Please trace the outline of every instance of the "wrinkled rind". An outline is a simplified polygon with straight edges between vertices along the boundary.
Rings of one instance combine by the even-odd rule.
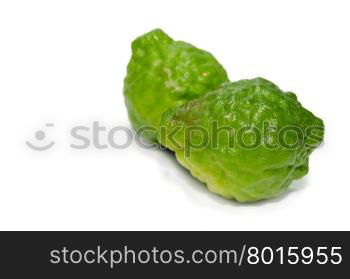
[[[318,126],[322,128],[318,135],[323,138],[324,123],[309,111],[302,107],[298,101],[295,94],[291,92],[284,92],[271,82],[261,78],[249,80],[243,80],[227,84],[216,90],[176,108],[171,109],[162,116],[161,127],[166,127],[168,132],[178,125],[182,129],[175,135],[176,145],[158,133],[159,141],[165,146],[174,151],[179,162],[201,181],[207,184],[209,190],[227,198],[235,199],[241,202],[250,202],[275,197],[282,193],[291,183],[295,179],[303,177],[308,171],[308,158],[312,151],[316,148],[320,141],[311,145],[301,145],[295,149],[287,149],[279,145],[275,150],[267,149],[263,144],[254,149],[246,150],[237,145],[229,146],[228,135],[219,134],[217,147],[213,149],[213,141],[210,137],[210,144],[199,150],[192,149],[189,157],[185,155],[185,144],[189,144],[184,132],[185,127],[199,126],[209,131],[209,135],[213,134],[211,123],[217,121],[218,127],[227,126],[232,127],[235,132],[244,126],[257,127],[261,132],[265,121],[278,128],[291,125],[298,127],[305,133],[307,128],[311,126]],[[286,133],[286,141],[295,142],[295,134]],[[191,137],[191,144],[198,144],[203,137],[197,138],[195,134]],[[276,143],[277,137],[272,134],[267,139],[272,143]]]
[[[182,104],[218,87],[221,83],[229,81],[226,71],[210,53],[195,47],[187,43],[180,41],[175,41],[160,29],[156,29],[138,38],[132,42],[132,56],[127,68],[127,75],[124,81],[124,91],[125,101],[131,123],[136,130],[145,126],[151,126],[157,129],[162,114],[170,108]],[[156,141],[156,133],[152,131],[142,134],[148,139],[152,141]]]

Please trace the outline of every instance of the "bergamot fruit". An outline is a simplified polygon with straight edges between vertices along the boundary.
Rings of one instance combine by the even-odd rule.
[[[211,90],[215,89],[224,82],[228,81],[227,73],[213,55],[206,51],[197,48],[192,45],[182,41],[175,41],[160,29],[156,29],[148,33],[135,39],[132,43],[132,55],[127,68],[127,75],[124,81],[124,91],[125,101],[129,117],[133,127],[146,138],[152,141],[156,141],[156,133],[162,114],[170,108],[186,103],[190,100],[198,97]]]
[[[243,80],[223,85],[218,89],[177,107],[173,107],[163,115],[158,133],[159,141],[168,148],[174,151],[179,162],[197,178],[208,186],[209,190],[225,197],[242,202],[250,202],[274,197],[280,195],[294,180],[302,177],[308,173],[308,160],[310,153],[323,141],[324,122],[306,109],[299,103],[295,94],[291,92],[284,92],[271,82],[261,78],[250,80]]]

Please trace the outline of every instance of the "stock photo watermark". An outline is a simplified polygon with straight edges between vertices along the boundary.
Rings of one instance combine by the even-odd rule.
[[[28,147],[36,151],[45,151],[50,149],[54,146],[55,142],[54,141],[50,141],[47,143],[45,143],[45,139],[47,138],[47,133],[46,129],[44,130],[37,130],[34,135],[35,140],[33,141],[29,141],[29,140],[25,142]],[[48,123],[44,126],[47,128],[54,127],[54,124],[52,123]]]
[[[262,147],[271,150],[280,148],[292,150],[304,147],[312,149],[316,147],[321,143],[323,136],[324,128],[320,126],[315,126],[301,127],[290,125],[281,127],[277,127],[266,122],[259,128],[255,126],[245,126],[238,128],[230,126],[220,126],[217,121],[213,121],[209,127],[197,126],[181,126],[181,125],[169,127],[163,126],[157,128],[150,126],[143,126],[134,131],[126,126],[121,125],[110,127],[103,126],[99,121],[94,121],[89,125],[82,125],[71,127],[69,130],[70,141],[68,147],[72,149],[83,150],[91,148],[98,149],[127,149],[134,143],[141,148],[146,149],[153,149],[166,148],[163,146],[170,146],[174,150],[183,150],[186,157],[189,157],[192,151],[208,148],[213,149],[232,149],[251,150]],[[54,123],[46,123],[45,129],[37,130],[34,134],[34,139],[25,142],[28,147],[35,151],[46,151],[53,148],[56,143],[54,140],[48,140],[50,129],[54,128]],[[156,133],[161,144],[147,141],[143,137],[149,133]]]

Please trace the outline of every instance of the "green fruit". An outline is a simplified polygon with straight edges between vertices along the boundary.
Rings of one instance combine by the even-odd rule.
[[[175,41],[160,29],[156,29],[136,39],[132,43],[132,56],[127,68],[127,75],[124,81],[124,91],[125,101],[128,111],[130,121],[135,129],[141,131],[143,136],[152,141],[156,141],[156,133],[160,120],[162,114],[170,108],[184,103],[218,87],[222,83],[228,81],[227,73],[214,56],[207,52],[182,41]]]
[[[235,199],[241,202],[249,202],[274,197],[280,194],[290,185],[292,181],[306,175],[308,171],[308,160],[310,153],[323,141],[324,126],[322,121],[307,110],[298,102],[295,94],[291,92],[284,92],[271,82],[261,78],[249,80],[243,80],[223,85],[218,89],[183,105],[171,109],[163,115],[158,134],[159,141],[165,146],[174,151],[179,162],[201,181],[207,184],[209,190],[227,198]]]

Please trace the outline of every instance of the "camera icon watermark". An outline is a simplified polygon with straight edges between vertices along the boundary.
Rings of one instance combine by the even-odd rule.
[[[55,142],[53,141],[48,141],[47,138],[47,131],[45,130],[37,130],[34,135],[34,141],[27,141],[25,142],[28,147],[33,150],[38,151],[45,151],[51,149],[55,144]],[[52,123],[47,123],[45,126],[48,128],[50,128],[54,126],[54,124]]]

